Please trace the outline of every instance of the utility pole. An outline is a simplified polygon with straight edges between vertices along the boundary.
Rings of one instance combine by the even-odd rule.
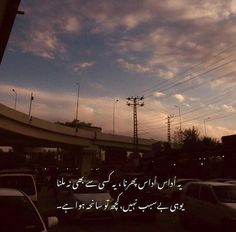
[[[205,137],[207,137],[206,125],[206,121],[212,119],[209,117],[206,119],[204,119],[204,125]]]
[[[171,145],[171,120],[174,116],[173,113],[171,116],[170,114],[167,118],[167,137],[169,145]]]
[[[77,91],[77,95],[76,110],[76,116],[75,121],[76,119],[75,123],[76,133],[78,130],[78,113],[79,99],[80,85],[81,84],[77,83],[78,87]]]
[[[127,98],[127,104],[129,106],[133,106],[133,138],[134,154],[137,155],[138,153],[138,122],[137,113],[137,109],[138,105],[140,107],[144,106],[144,102],[142,102],[144,98],[143,96],[141,97],[135,97],[132,96]]]

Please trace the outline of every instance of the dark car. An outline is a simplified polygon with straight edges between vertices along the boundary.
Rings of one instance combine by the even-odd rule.
[[[154,221],[156,216],[156,208],[148,208],[144,210],[140,210],[141,207],[149,205],[155,202],[159,202],[159,196],[158,191],[154,188],[150,188],[150,186],[143,184],[150,178],[142,173],[126,173],[122,178],[118,184],[117,182],[117,186],[121,185],[115,192],[113,188],[113,198],[115,199],[119,198],[119,205],[118,207],[121,213],[125,217],[139,217],[145,220]],[[139,188],[134,184],[128,185],[133,182],[139,184]]]
[[[58,223],[58,219],[55,217],[48,217],[46,221],[47,221],[46,225],[39,213],[39,212],[28,196],[22,192],[18,190],[14,189],[0,188],[0,210],[1,208],[0,215],[1,217],[0,230],[2,232],[48,232],[47,228],[50,228]]]

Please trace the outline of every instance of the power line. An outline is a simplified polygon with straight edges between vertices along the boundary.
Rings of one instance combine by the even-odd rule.
[[[195,79],[199,77],[212,71],[216,70],[236,61],[236,58],[233,58],[235,59],[229,61],[225,63],[215,67],[202,73],[196,75],[188,79],[180,81],[171,86],[168,87],[160,90],[158,91],[162,92],[166,91],[175,87],[183,84],[187,82]],[[148,97],[152,95],[153,94],[148,94],[150,95],[145,95],[145,97]],[[152,92],[154,92],[153,90]]]
[[[193,69],[204,63],[206,63],[205,60],[203,60],[184,71],[177,75],[180,77],[185,74],[186,74],[192,70]],[[140,92],[139,94],[143,94],[150,91],[151,90],[156,89],[157,86],[160,87],[160,85],[164,84],[170,81],[171,80],[165,80],[152,87],[146,89]],[[233,44],[232,46],[225,48],[227,49],[220,50],[217,54],[212,56],[213,58],[217,57],[227,51],[235,47],[236,47],[236,44]],[[215,63],[217,63],[227,58],[229,57],[226,57],[222,59],[219,61],[219,60]],[[207,68],[213,65],[214,64],[210,64]],[[209,55],[204,58],[207,58],[211,55]],[[152,92],[154,92],[153,90]]]

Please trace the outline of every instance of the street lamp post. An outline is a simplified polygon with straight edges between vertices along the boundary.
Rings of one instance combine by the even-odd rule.
[[[78,87],[77,92],[77,96],[76,111],[76,118],[75,121],[76,119],[75,125],[76,123],[75,127],[76,125],[76,133],[78,130],[78,114],[79,100],[80,86],[79,82],[78,84],[77,82]]]
[[[182,131],[182,126],[181,113],[180,106],[175,105],[175,107],[177,107],[179,111],[179,126],[180,124],[179,128],[180,126],[180,131]]]
[[[208,119],[204,119],[204,125],[205,137],[207,136],[206,125],[206,121],[210,119],[210,117],[206,118]]]
[[[16,111],[17,98],[17,93],[14,88],[13,90],[12,88],[12,90],[15,94],[14,108]]]
[[[116,104],[119,100],[117,98],[113,104],[113,135],[115,135],[115,106]]]
[[[34,99],[32,91],[31,94],[30,102],[29,111],[29,119],[31,122],[32,117],[31,119],[31,114],[32,102]]]

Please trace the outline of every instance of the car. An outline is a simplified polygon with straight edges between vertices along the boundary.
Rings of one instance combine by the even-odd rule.
[[[154,222],[156,218],[156,212],[157,212],[154,208],[148,210],[144,212],[137,207],[134,207],[134,209],[126,211],[125,209],[129,208],[130,204],[134,203],[135,205],[135,201],[137,201],[137,205],[142,206],[151,204],[160,200],[159,193],[159,192],[156,188],[152,188],[149,186],[143,183],[148,182],[149,178],[150,177],[141,172],[131,172],[129,173],[125,173],[116,185],[120,186],[119,185],[119,183],[122,183],[120,188],[116,191],[116,195],[114,190],[113,192],[114,198],[115,199],[117,199],[117,195],[122,194],[119,198],[119,202],[120,212],[123,217],[127,219],[134,219],[138,218],[145,221]],[[136,186],[131,184],[129,188],[126,191],[126,187],[123,186],[125,182],[129,185],[128,183],[136,182],[136,183],[140,184],[140,189]]]
[[[112,204],[113,200],[108,190],[104,189],[99,190],[97,187],[85,187],[86,183],[91,183],[97,186],[98,182],[97,180],[90,180],[86,179],[88,180],[84,180],[84,185],[79,186],[78,188],[66,187],[58,188],[57,195],[57,211],[58,215],[63,221],[80,220],[104,220],[116,218],[117,214],[115,210],[111,210],[110,205]],[[71,179],[66,183],[76,183],[77,179]],[[96,208],[95,206],[96,204],[100,206],[106,206],[107,204],[106,210],[103,208]],[[69,208],[67,207],[71,208],[69,210],[65,210]]]
[[[215,179],[211,179],[208,181],[219,182],[226,182],[233,181],[233,179],[231,178],[213,178]]]
[[[0,188],[0,210],[1,208],[0,217],[1,217],[0,230],[2,232],[42,232],[48,232],[47,228],[50,228],[56,225],[58,221],[57,217],[49,217],[44,221],[46,221],[46,225],[39,212],[36,207],[31,200],[26,194],[21,191],[16,189]]]
[[[201,180],[199,179],[183,178],[180,178],[176,179],[175,185],[172,187],[167,186],[160,192],[161,198],[162,201],[165,202],[171,203],[175,202],[175,203],[179,201],[180,199],[180,197],[181,191],[186,184],[190,182],[194,182],[199,181]]]
[[[180,219],[184,226],[191,226],[194,224],[205,225],[214,228],[219,228],[225,231],[230,231],[231,228],[234,232],[236,228],[236,186],[228,183],[220,182],[207,182],[202,181],[200,182],[188,183],[184,188],[180,198],[183,203],[185,207],[185,211],[180,213]]]
[[[226,181],[226,183],[230,183],[231,184],[236,185],[236,180],[228,180],[230,181]]]
[[[37,193],[37,189],[34,177],[30,174],[20,173],[6,173],[4,174],[0,174],[0,188],[12,188],[20,190],[27,194],[31,199],[34,203],[37,203],[38,198]]]

